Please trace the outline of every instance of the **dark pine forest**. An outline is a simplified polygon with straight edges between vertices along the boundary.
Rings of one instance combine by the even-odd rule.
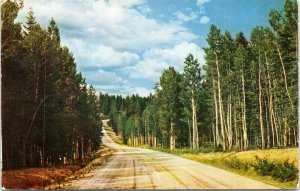
[[[2,26],[1,41],[2,101],[2,128],[3,168],[6,169],[35,166],[47,166],[62,163],[65,158],[72,162],[80,160],[91,155],[91,152],[99,148],[101,129],[101,121],[99,117],[99,101],[94,88],[87,85],[84,78],[76,67],[76,63],[72,54],[67,47],[61,45],[59,30],[54,20],[50,20],[48,27],[44,28],[37,23],[33,11],[28,12],[27,22],[23,24],[15,22],[19,10],[23,4],[12,1],[6,1],[2,4],[1,11]]]

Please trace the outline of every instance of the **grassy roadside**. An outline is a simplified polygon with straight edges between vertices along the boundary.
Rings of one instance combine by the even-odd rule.
[[[118,144],[123,145],[122,139],[121,137],[116,135],[116,134],[112,128],[113,127],[107,126],[103,126],[109,136],[114,142]]]
[[[260,176],[253,166],[257,166],[258,161],[257,158],[262,159],[271,163],[269,164],[283,164],[286,162],[292,165],[298,172],[298,148],[291,148],[287,149],[278,149],[258,150],[254,150],[239,152],[217,152],[201,153],[197,153],[193,150],[185,149],[177,149],[172,151],[168,149],[154,149],[176,155],[185,158],[206,164],[213,166],[247,177],[266,183],[282,188],[289,189],[293,189],[297,188],[298,181],[298,177],[292,181],[283,181],[279,179],[276,179],[270,175]],[[268,171],[268,163],[263,166],[264,170]],[[287,171],[282,171],[280,168],[277,173],[290,173]]]

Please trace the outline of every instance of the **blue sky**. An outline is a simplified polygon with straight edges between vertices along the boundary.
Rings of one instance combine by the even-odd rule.
[[[202,48],[206,46],[206,37],[211,24],[215,24],[223,31],[228,30],[234,35],[241,30],[249,37],[252,28],[258,25],[268,26],[268,14],[271,9],[282,9],[285,0],[25,0],[24,9],[19,13],[18,21],[25,23],[28,11],[31,6],[38,22],[46,27],[53,16],[60,29],[62,44],[68,46],[75,58],[78,68],[86,79],[87,83],[93,85],[98,92],[126,95],[137,94],[145,96],[152,92],[154,85],[159,79],[161,72],[169,66],[173,66],[179,71],[183,71],[183,62],[188,53],[192,53],[200,62],[202,66],[204,62],[204,53]]]

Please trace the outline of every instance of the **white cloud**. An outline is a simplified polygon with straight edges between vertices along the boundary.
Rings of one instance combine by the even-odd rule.
[[[91,84],[99,91],[114,93],[129,94],[138,93],[142,95],[147,95],[152,91],[150,85],[143,87],[142,83],[135,85],[132,79],[137,79],[139,75],[141,79],[151,79],[151,81],[157,81],[161,71],[171,65],[181,71],[183,61],[187,54],[191,52],[201,60],[203,52],[199,47],[191,42],[198,37],[183,26],[183,22],[185,22],[199,19],[199,13],[191,12],[188,16],[180,12],[175,13],[179,22],[166,21],[164,22],[145,16],[152,11],[147,5],[144,0],[88,0],[68,0],[63,1],[59,0],[25,0],[23,10],[19,13],[18,20],[25,23],[28,10],[32,7],[38,22],[44,26],[48,25],[49,20],[53,17],[60,28],[62,44],[67,45],[75,57],[78,66],[89,84]],[[129,77],[122,78],[115,73],[110,71],[116,68],[126,71]],[[126,81],[130,76],[131,80]]]
[[[137,7],[139,11],[145,14],[147,14],[153,11],[147,6],[143,5],[142,5]]]
[[[127,68],[130,74],[130,78],[135,79],[148,79],[154,82],[158,81],[161,74],[163,70],[170,66],[174,66],[175,69],[181,72],[183,71],[183,63],[186,57],[189,53],[193,53],[194,57],[198,59],[201,65],[205,64],[204,63],[204,51],[200,47],[193,43],[184,42],[177,45],[172,48],[160,49],[162,48],[154,48],[150,49],[145,52],[141,61],[136,65],[132,67]]]
[[[100,70],[84,72],[83,74],[86,78],[93,86],[96,90],[100,92],[100,91],[104,93],[117,94],[125,95],[138,94],[141,96],[147,96],[155,90],[151,89],[148,89],[144,87],[136,86],[132,84],[128,81],[121,78],[114,73],[115,72],[105,71],[100,69]]]
[[[192,21],[198,18],[198,16],[195,12],[191,12],[191,13],[190,15],[186,15],[179,11],[175,12],[174,14],[177,18],[179,21],[183,22],[187,22]]]
[[[37,20],[46,26],[51,17],[55,19],[64,35],[63,42],[65,38],[83,37],[88,41],[97,42],[107,46],[115,47],[113,49],[124,50],[139,50],[156,46],[174,45],[184,41],[193,41],[197,36],[189,32],[187,28],[183,27],[180,23],[160,23],[154,19],[148,18],[135,8],[133,6],[143,6],[143,1],[136,0],[116,1],[91,1],[79,1],[81,2],[55,0],[49,1],[45,0],[40,1],[32,0],[27,0],[23,9],[20,14],[19,20],[24,21],[30,6],[32,7],[34,12],[38,15]]]
[[[124,85],[93,85],[94,88],[98,91],[104,93],[108,93],[114,95],[120,95],[124,96],[128,95],[137,94],[144,97],[149,96],[150,93],[154,94],[154,90],[152,89],[148,89],[144,87]]]
[[[125,51],[117,51],[110,47],[100,45],[92,52],[87,52],[83,55],[86,59],[90,59],[92,61],[89,63],[93,63],[93,65],[100,65],[98,66],[102,68],[111,67],[117,67],[131,65],[136,64],[137,60],[138,62],[139,57],[136,53]]]
[[[117,0],[105,0],[107,1],[103,1],[107,4],[113,6],[129,7],[130,7],[141,4],[143,4],[146,2],[143,0],[121,0],[123,1]]]
[[[202,24],[206,24],[209,23],[210,19],[210,18],[206,16],[203,16],[201,17],[199,22]]]
[[[96,85],[111,85],[122,84],[123,82],[123,80],[119,77],[115,75],[116,74],[112,72],[108,72],[100,69],[99,70],[95,70],[87,71],[83,72],[84,77],[86,77],[86,78],[91,84]]]
[[[203,5],[210,2],[210,0],[197,0],[196,4],[200,7],[200,9],[199,13],[201,14],[205,14],[205,9]],[[205,24],[209,23],[210,19],[210,18],[206,16],[202,16],[199,21],[200,24]]]
[[[154,81],[158,81],[157,80],[161,74],[162,71],[170,65],[164,61],[160,61],[154,58],[149,58],[144,60],[143,60],[138,64],[130,69],[130,78],[137,79],[149,79]]]
[[[210,2],[210,0],[197,0],[196,4],[199,6],[201,6],[205,4],[206,3]]]
[[[144,87],[133,87],[127,86],[125,89],[124,93],[128,95],[129,94],[137,94],[144,97],[149,96],[150,93],[152,93],[153,95],[154,91],[153,89],[148,89]]]
[[[136,64],[139,60],[139,56],[135,53],[130,51],[118,51],[116,50],[112,47],[102,45],[92,44],[81,39],[73,38],[74,39],[69,39],[65,40],[65,44],[69,46],[71,50],[74,50],[76,59],[79,63],[79,67],[83,69],[91,67],[96,68],[110,68],[127,66]]]

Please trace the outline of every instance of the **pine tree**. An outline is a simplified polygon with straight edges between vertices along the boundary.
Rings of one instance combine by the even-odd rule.
[[[179,85],[181,81],[181,76],[177,73],[173,67],[171,67],[163,71],[161,78],[160,79],[160,85],[161,89],[160,89],[158,94],[162,104],[164,104],[160,106],[163,107],[165,111],[164,111],[166,119],[166,130],[168,133],[168,137],[170,137],[170,148],[171,150],[175,149],[176,145],[176,133],[179,123],[178,124],[179,114],[180,103],[179,100],[180,86]]]
[[[186,58],[184,62],[185,66],[184,65],[183,80],[182,86],[183,90],[183,99],[186,100],[190,100],[188,101],[184,101],[184,103],[191,102],[187,105],[184,106],[188,108],[189,108],[192,114],[192,148],[198,148],[199,146],[198,124],[197,120],[198,120],[197,114],[198,106],[197,101],[197,96],[199,89],[201,85],[201,69],[197,59],[194,59],[193,55],[189,54]]]

